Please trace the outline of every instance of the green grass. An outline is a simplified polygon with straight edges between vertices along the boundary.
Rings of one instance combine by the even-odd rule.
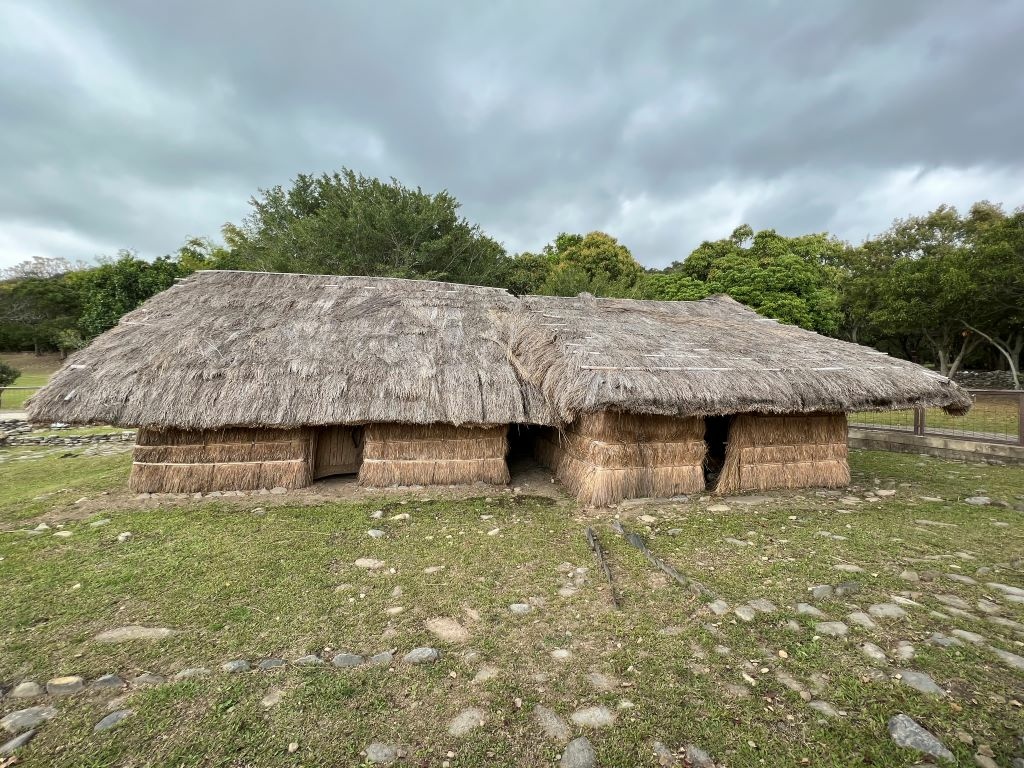
[[[1024,529],[1015,510],[971,507],[957,500],[981,492],[1016,504],[1024,490],[1024,469],[973,465],[895,454],[852,452],[855,485],[896,488],[895,498],[852,506],[810,491],[713,514],[706,509],[715,500],[632,505],[621,513],[627,527],[644,535],[655,552],[732,603],[765,596],[783,609],[747,624],[713,614],[691,593],[671,584],[607,526],[612,513],[583,516],[570,501],[496,493],[462,501],[390,493],[372,501],[301,505],[301,497],[258,497],[233,501],[137,502],[123,490],[129,457],[50,457],[0,466],[0,616],[0,680],[5,685],[64,674],[133,676],[146,669],[167,676],[189,665],[216,668],[227,659],[378,651],[434,644],[445,651],[437,665],[349,670],[287,668],[277,672],[213,677],[131,690],[132,718],[108,734],[91,734],[109,699],[92,693],[56,702],[61,715],[42,728],[18,765],[360,765],[360,750],[374,739],[404,744],[409,765],[553,765],[561,748],[539,736],[530,712],[541,703],[566,716],[579,707],[603,703],[618,713],[614,728],[587,732],[605,766],[656,765],[650,747],[655,738],[673,747],[695,742],[732,767],[769,765],[909,765],[915,756],[892,745],[884,728],[889,715],[905,711],[938,735],[966,766],[974,752],[954,736],[960,728],[992,747],[1001,765],[1019,754],[1021,676],[978,647],[936,648],[924,642],[932,632],[958,627],[982,633],[1000,647],[1022,654],[1011,631],[983,622],[934,619],[924,607],[871,633],[852,626],[849,640],[815,637],[812,621],[787,609],[816,584],[858,580],[863,591],[851,599],[862,608],[908,589],[927,608],[941,608],[931,593],[955,594],[972,603],[991,590],[952,582],[909,584],[898,577],[903,568],[969,574],[990,567],[986,579],[1024,586],[1018,559],[1024,554]],[[865,638],[889,650],[897,640],[913,640],[919,655],[909,664],[953,691],[945,699],[930,699],[889,679],[875,681],[855,644]],[[822,675],[820,698],[847,712],[842,721],[826,722],[773,676],[778,669],[807,684]],[[98,631],[130,624],[173,627],[181,633],[160,643],[99,644],[91,639]],[[608,552],[624,608],[613,610],[582,533],[593,524]],[[461,739],[446,734],[447,721],[468,705],[488,710],[488,725]],[[424,628],[427,618],[456,617],[472,634],[465,645],[440,641]],[[43,517],[74,532],[68,539],[11,532]],[[591,569],[576,595],[559,597],[565,562]],[[595,671],[619,681],[613,691],[597,691],[586,676]],[[533,598],[543,603],[527,616],[512,616],[507,605]],[[853,608],[835,600],[819,604],[831,619],[842,619]],[[384,559],[386,568],[368,572],[352,565],[360,556]],[[281,703],[267,711],[259,702],[273,686],[286,692]],[[492,681],[471,682],[484,662],[501,670]],[[847,575],[832,568],[836,562],[857,563],[867,572]],[[1004,616],[1024,619],[1024,606],[1005,604]],[[550,658],[555,648],[572,649],[568,663]],[[93,514],[74,520],[84,495]],[[783,626],[792,616],[805,630],[795,635]],[[738,699],[725,692],[727,684],[750,690]],[[384,540],[367,537],[370,526],[388,531]],[[755,546],[729,545],[724,538],[750,539]],[[112,522],[94,529],[88,522],[101,516]],[[134,532],[131,542],[117,543],[121,531]],[[435,564],[446,570],[429,576],[422,569]],[[957,527],[921,526],[921,518]],[[3,713],[23,706],[2,699]]]
[[[983,394],[978,395],[974,406],[965,416],[950,416],[940,409],[925,409],[925,430],[950,430],[961,433],[966,432],[990,433],[1015,437],[1019,434],[1018,399],[1016,395],[994,395]],[[914,411],[887,411],[885,412],[867,412],[851,414],[849,418],[851,425],[864,424],[893,427],[912,431],[914,423]]]
[[[23,373],[11,386],[22,387],[40,387],[46,384],[62,363],[58,354],[35,355],[31,353],[5,353],[0,356],[0,361],[8,363]],[[0,413],[7,411],[18,411],[23,410],[25,402],[35,391],[29,390],[7,390],[0,393]]]

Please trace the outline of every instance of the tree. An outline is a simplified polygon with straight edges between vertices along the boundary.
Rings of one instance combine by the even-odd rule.
[[[159,257],[151,262],[138,258],[133,251],[121,250],[116,258],[106,259],[97,267],[83,274],[81,283],[82,311],[79,321],[79,326],[84,335],[90,338],[113,327],[124,314],[134,309],[151,296],[171,286],[176,278],[187,274],[174,257],[166,256]]]
[[[636,261],[627,247],[619,243],[616,238],[602,232],[592,232],[587,235],[560,233],[551,244],[545,246],[541,255],[524,254],[517,258],[546,259],[548,266],[547,274],[538,292],[547,295],[573,296],[585,291],[598,296],[633,296],[644,273],[642,266]]]
[[[288,189],[278,186],[262,191],[250,200],[253,209],[240,226],[226,224],[223,232],[231,254],[220,263],[221,267],[269,271],[367,275],[427,279],[495,285],[504,249],[458,213],[460,205],[447,191],[432,194],[405,187],[394,179],[386,182],[344,169],[338,173],[313,176],[300,174]]]
[[[637,298],[654,300],[677,301],[698,300],[709,296],[709,287],[702,281],[678,272],[667,273],[663,272],[648,272],[641,279],[636,292]]]
[[[21,372],[6,362],[0,361],[0,396],[2,396],[3,388],[10,386],[20,377]]]
[[[78,286],[84,272],[74,271],[50,275],[16,267],[10,271],[21,276],[7,279],[0,284],[0,342],[8,349],[33,349],[37,354],[50,345],[54,335],[62,329],[75,327],[80,309],[80,298]]]
[[[684,262],[674,262],[664,273],[689,282],[677,285],[683,295],[725,293],[767,316],[826,334],[836,334],[841,321],[839,286],[841,274],[839,267],[846,245],[824,233],[787,238],[770,229],[755,233],[748,225],[736,228],[728,238],[716,241],[704,241]]]

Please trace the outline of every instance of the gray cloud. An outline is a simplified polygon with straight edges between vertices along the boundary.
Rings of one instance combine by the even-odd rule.
[[[256,188],[285,183],[296,174],[348,167],[433,190],[447,188],[464,203],[464,213],[514,250],[538,248],[560,230],[605,229],[623,240],[643,263],[657,267],[684,256],[703,239],[724,236],[739,222],[794,233],[827,230],[854,241],[884,229],[892,219],[949,202],[963,206],[984,197],[1014,206],[1024,203],[1024,164],[1017,140],[1024,113],[1024,8],[1016,0],[789,3],[642,2],[597,8],[594,3],[359,3],[183,2],[8,0],[0,15],[0,267],[38,254],[86,258],[130,246],[148,257],[171,251],[189,235],[216,235],[224,221],[240,221]]]

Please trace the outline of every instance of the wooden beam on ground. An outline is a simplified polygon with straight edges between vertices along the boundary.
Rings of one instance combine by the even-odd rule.
[[[617,609],[620,608],[620,603],[618,598],[610,569],[602,548],[596,534],[592,528],[588,526],[586,529],[586,535],[587,541],[598,562],[599,566],[605,577],[608,583],[610,591],[610,597],[613,607]]]
[[[649,562],[679,584],[694,593],[710,599],[716,599],[717,595],[700,582],[686,576],[657,556],[651,551],[644,540],[638,534],[627,531],[618,520],[612,520],[611,525],[612,529],[626,540],[630,544],[639,550]]]

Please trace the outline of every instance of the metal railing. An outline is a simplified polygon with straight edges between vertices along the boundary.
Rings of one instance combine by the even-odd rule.
[[[969,413],[964,416],[950,416],[940,409],[922,408],[900,411],[851,413],[848,419],[850,426],[866,429],[903,432],[919,435],[930,435],[967,440],[1024,446],[1024,391],[968,389],[974,403]]]

